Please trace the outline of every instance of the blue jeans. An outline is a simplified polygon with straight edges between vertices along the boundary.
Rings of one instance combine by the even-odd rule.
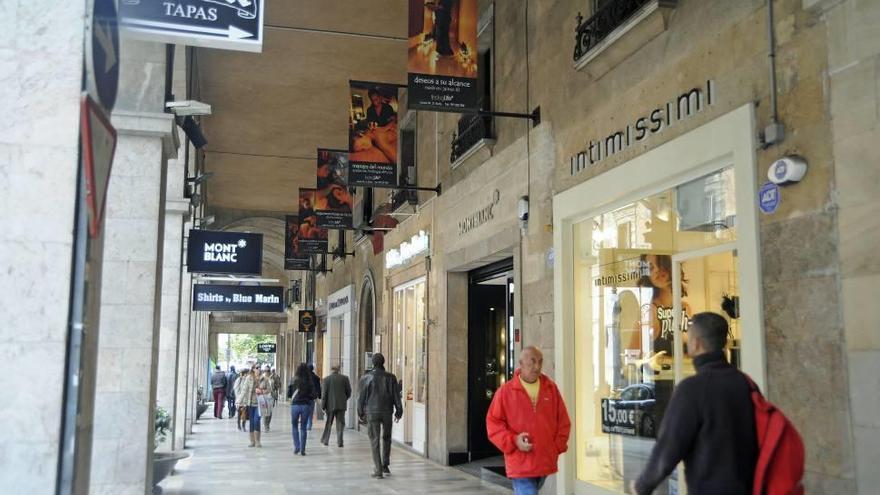
[[[515,495],[538,495],[539,491],[544,484],[546,477],[534,477],[530,478],[512,478],[513,491]]]
[[[306,427],[307,425],[310,432],[312,429],[312,418],[315,414],[315,404],[313,401],[311,407],[309,410],[309,414],[306,418]]]
[[[260,432],[260,415],[258,406],[249,406],[248,410],[249,432]]]
[[[294,447],[294,453],[304,452],[305,450],[308,432],[307,425],[307,421],[313,406],[310,402],[309,404],[291,404],[291,414],[292,436]]]

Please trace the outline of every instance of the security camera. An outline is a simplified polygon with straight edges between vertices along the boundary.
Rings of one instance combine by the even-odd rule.
[[[805,175],[807,168],[807,163],[805,159],[796,155],[787,155],[773,162],[768,170],[767,176],[770,181],[778,185],[782,185],[799,182]]]
[[[199,125],[191,116],[187,116],[183,118],[183,120],[178,122],[178,124],[183,130],[185,134],[195,148],[200,149],[206,145],[207,141],[203,134]]]
[[[170,101],[165,104],[166,108],[178,116],[196,116],[211,115],[212,111],[211,105],[194,100],[185,100],[181,101]]]
[[[518,201],[518,217],[520,221],[524,222],[528,220],[529,214],[529,200],[528,196],[521,196]]]

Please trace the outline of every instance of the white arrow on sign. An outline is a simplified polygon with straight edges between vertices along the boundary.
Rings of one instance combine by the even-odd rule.
[[[155,21],[142,20],[138,19],[129,19],[122,22],[122,27],[136,27],[140,26],[145,27],[173,29],[178,30],[197,33],[223,35],[231,39],[241,39],[253,37],[253,34],[247,31],[231,25],[227,29],[192,26]]]

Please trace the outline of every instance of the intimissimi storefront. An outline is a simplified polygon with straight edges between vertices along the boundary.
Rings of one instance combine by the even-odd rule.
[[[557,377],[574,423],[569,452],[564,458],[559,484],[564,493],[593,494],[622,493],[644,467],[675,384],[696,372],[687,351],[687,321],[696,312],[711,311],[723,314],[730,324],[728,358],[764,385],[764,358],[756,201],[754,107],[745,105],[554,197],[555,307]],[[660,489],[661,493],[682,493],[684,473],[676,473]],[[582,158],[578,152],[572,160],[572,175],[589,166],[597,151]],[[623,144],[638,135],[623,132]],[[602,143],[602,160],[609,149]],[[701,104],[699,97],[688,105]],[[641,129],[639,118],[634,129]]]

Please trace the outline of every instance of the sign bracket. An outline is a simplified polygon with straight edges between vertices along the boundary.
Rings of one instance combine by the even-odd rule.
[[[441,195],[442,189],[442,184],[438,183],[435,187],[411,186],[407,185],[401,186],[364,186],[372,189],[401,190],[409,190],[420,191],[435,192],[438,196]]]
[[[465,112],[463,113],[477,114],[481,116],[504,117],[527,119],[532,120],[532,127],[538,126],[541,122],[541,113],[540,106],[538,106],[530,114],[521,113],[507,112],[493,111],[479,110],[475,112]]]

